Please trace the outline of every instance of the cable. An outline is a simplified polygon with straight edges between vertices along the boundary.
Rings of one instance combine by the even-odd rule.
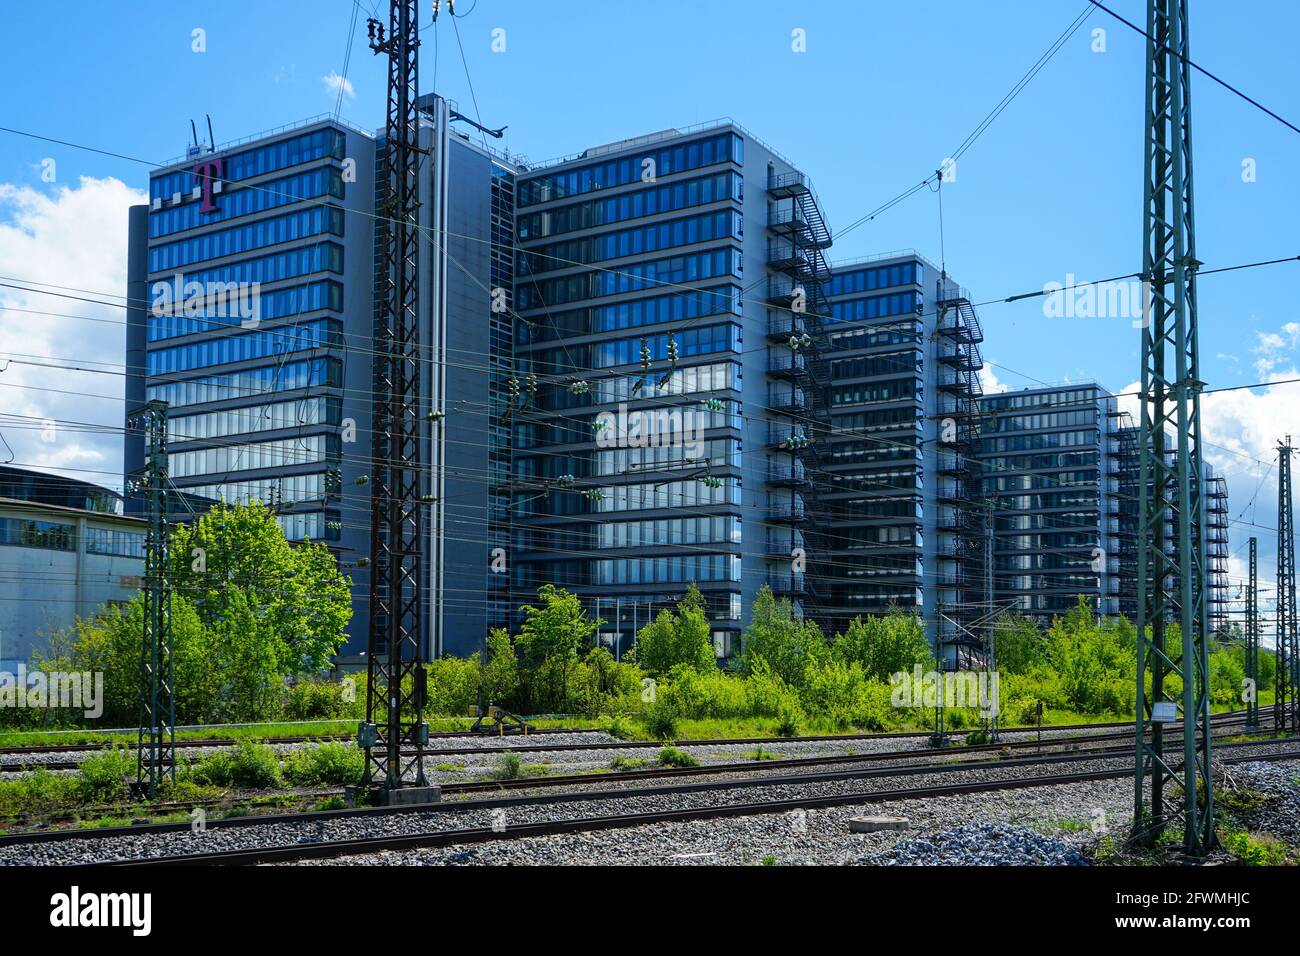
[[[1147,39],[1150,43],[1157,44],[1163,52],[1172,54],[1185,64],[1282,124],[1294,132],[1300,133],[1300,128],[1239,89],[1177,51],[1157,41],[1144,29],[1118,14],[1097,0],[1088,0],[1091,4],[1101,10]]]

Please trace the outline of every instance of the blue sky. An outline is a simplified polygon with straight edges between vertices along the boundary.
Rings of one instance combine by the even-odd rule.
[[[539,160],[641,133],[730,115],[812,175],[833,230],[857,218],[934,171],[1084,7],[1083,0],[909,4],[870,2],[570,2],[563,4],[479,0],[460,3],[459,29],[474,97],[448,16],[423,33],[422,80],[492,127],[508,125],[507,148]],[[182,154],[191,121],[211,114],[218,144],[334,109],[336,88],[325,78],[343,73],[351,1],[103,4],[72,0],[59,13],[57,52],[51,51],[48,7],[12,5],[1,45],[7,85],[0,124],[157,162]],[[945,250],[949,269],[980,301],[1041,288],[1047,283],[1131,273],[1141,268],[1142,38],[1097,11],[959,162],[956,181],[944,186]],[[1198,252],[1208,268],[1294,254],[1300,136],[1199,76],[1193,80]],[[88,177],[144,186],[146,166],[0,133],[0,273],[86,288],[117,281],[111,261],[126,231],[70,230],[56,207],[75,205]],[[1039,300],[981,308],[992,377],[1009,387],[1092,378],[1117,391],[1137,379],[1139,338],[1127,319],[1046,318]],[[1203,376],[1213,387],[1287,376],[1296,368],[1298,265],[1285,265],[1209,278],[1201,282]],[[1237,4],[1192,0],[1192,57],[1300,126],[1300,97],[1291,45],[1300,17],[1295,3]],[[1208,456],[1229,473],[1233,514],[1257,521],[1265,567],[1271,567],[1276,508],[1271,479],[1258,464],[1291,421],[1300,385],[1207,399]],[[923,191],[835,243],[834,259],[910,247],[939,260],[937,198]],[[359,15],[341,113],[368,129],[383,121],[384,65],[367,47],[363,14]],[[103,322],[97,338],[46,329],[45,351],[60,358],[109,358],[115,328]],[[24,297],[29,313],[0,312],[0,349],[35,339],[34,306]],[[129,193],[100,181],[82,207],[123,206]],[[1140,23],[1146,6],[1137,0],[1113,0],[1116,11]],[[22,380],[48,387],[51,374],[28,368]],[[1233,548],[1242,554],[1248,525],[1233,527]],[[93,381],[95,394],[121,392],[117,381]],[[806,32],[806,53],[791,50],[794,29]],[[53,184],[40,177],[47,157],[58,164]],[[29,460],[70,467],[76,457],[39,457]],[[87,470],[116,468],[102,450]],[[491,50],[496,29],[504,30],[505,52]],[[1242,181],[1245,160],[1254,160],[1255,182]],[[193,51],[195,29],[203,30],[205,52]],[[65,243],[52,250],[41,229]]]

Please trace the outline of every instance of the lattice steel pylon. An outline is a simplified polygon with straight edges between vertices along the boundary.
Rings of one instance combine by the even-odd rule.
[[[1244,661],[1245,678],[1250,682],[1245,703],[1247,712],[1246,727],[1255,727],[1259,725],[1258,683],[1259,667],[1260,625],[1258,604],[1257,549],[1257,538],[1253,536],[1249,538],[1248,561],[1248,588],[1245,596],[1246,600],[1245,650]]]
[[[1297,645],[1297,610],[1295,586],[1295,554],[1291,461],[1292,451],[1290,435],[1278,445],[1278,506],[1276,630],[1276,651],[1274,725],[1276,731],[1295,733],[1300,726],[1300,695],[1296,692],[1300,683],[1300,657]]]
[[[1134,837],[1143,842],[1155,841],[1167,824],[1166,783],[1178,779],[1182,788],[1184,849],[1191,855],[1204,855],[1215,845],[1209,716],[1204,518],[1198,343],[1192,153],[1187,0],[1148,0],[1144,164],[1144,314],[1142,342],[1141,458],[1138,593],[1137,694]],[[1181,765],[1165,750],[1164,727],[1182,724]],[[1169,623],[1179,624],[1180,647],[1170,647],[1166,641]],[[1180,677],[1179,699],[1172,698],[1166,679]],[[1166,548],[1166,524],[1173,524],[1172,548]],[[1172,456],[1166,449],[1167,429],[1173,433]],[[1143,684],[1148,668],[1152,679],[1149,695]]]
[[[146,451],[143,467],[129,478],[128,492],[145,497],[146,525],[139,710],[136,780],[133,789],[137,795],[156,797],[163,780],[175,781],[174,703],[173,679],[168,501],[167,402],[152,401],[128,414],[127,427],[143,432]]]
[[[428,739],[423,714],[425,704],[423,535],[422,494],[422,431],[418,407],[420,394],[417,303],[419,248],[418,213],[419,131],[416,105],[418,81],[418,0],[391,0],[388,27],[373,18],[367,22],[371,49],[388,57],[387,118],[383,160],[384,187],[377,220],[383,252],[375,330],[371,565],[366,720],[359,729],[359,744],[366,752],[364,784],[393,791],[407,782],[426,786],[422,755]]]

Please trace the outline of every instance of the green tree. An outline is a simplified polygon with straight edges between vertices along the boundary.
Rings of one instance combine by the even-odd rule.
[[[828,653],[828,645],[819,627],[797,615],[789,599],[776,599],[768,586],[764,585],[757,594],[751,611],[751,620],[742,637],[740,668],[745,674],[753,674],[764,666],[776,677],[791,687],[799,688],[805,684],[805,672],[809,665],[825,659]]]
[[[539,605],[523,605],[524,621],[517,640],[524,662],[536,669],[544,706],[564,708],[567,704],[570,672],[581,652],[589,647],[598,628],[604,621],[589,619],[577,596],[552,584],[545,584],[538,590]]]
[[[1009,674],[1024,674],[1045,661],[1045,638],[1043,632],[1035,622],[1019,614],[1007,613],[998,617],[994,625],[996,665],[1000,671]]]
[[[676,665],[684,664],[701,671],[716,669],[716,659],[712,642],[712,629],[706,613],[702,596],[695,585],[691,584],[686,594],[678,603],[676,612],[664,609],[638,633],[634,659],[646,671],[657,676],[663,676]]]
[[[489,632],[486,642],[486,659],[482,664],[481,688],[486,699],[483,703],[494,702],[500,705],[511,699],[520,686],[519,664],[515,647],[507,631],[500,628],[493,628]]]
[[[884,616],[855,617],[850,623],[847,633],[837,636],[832,646],[833,657],[845,663],[858,662],[867,678],[888,682],[893,674],[900,672],[910,673],[915,665],[921,665],[923,670],[928,671],[934,669],[934,657],[921,620],[917,615],[893,608]]]
[[[350,580],[340,573],[334,555],[322,544],[309,541],[291,546],[270,509],[259,503],[232,506],[220,503],[191,524],[177,526],[171,542],[173,588],[192,602],[204,624],[223,640],[240,643],[236,655],[244,664],[268,667],[274,678],[322,671],[345,638],[345,629],[351,614]],[[257,635],[234,634],[234,623],[257,630]]]

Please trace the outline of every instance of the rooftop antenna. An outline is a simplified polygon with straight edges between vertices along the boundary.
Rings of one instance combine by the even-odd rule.
[[[209,135],[209,141],[208,143],[210,151],[215,151],[215,140],[210,115],[205,113]]]

